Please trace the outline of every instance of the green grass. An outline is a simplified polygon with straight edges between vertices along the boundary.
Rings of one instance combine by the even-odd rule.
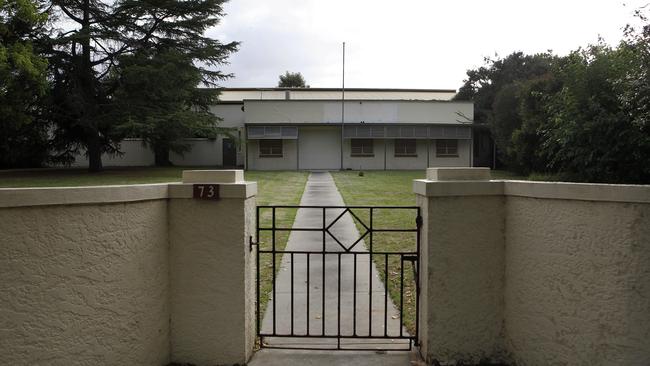
[[[346,204],[351,206],[358,205],[383,206],[415,206],[415,196],[412,191],[412,180],[424,178],[425,173],[422,169],[417,171],[374,171],[364,172],[364,176],[359,176],[357,171],[332,172],[336,184]],[[378,232],[373,234],[373,252],[380,251],[396,251],[403,252],[416,250],[416,233],[386,232]],[[396,306],[400,309],[401,269],[401,264],[398,256],[389,256],[388,263],[388,281],[386,281],[385,262],[385,256],[378,255],[373,258],[380,276],[388,288],[391,299]],[[416,210],[373,210],[373,228],[392,228],[396,229],[415,228]],[[404,299],[402,313],[405,325],[410,334],[415,334],[416,293],[412,266],[405,261],[404,272]],[[359,210],[355,212],[365,223],[369,223],[369,210]],[[357,223],[358,230],[362,233],[366,230]]]
[[[308,175],[307,172],[286,171],[280,172],[271,172],[247,171],[245,179],[258,182],[258,188],[257,205],[298,205],[302,196]],[[263,253],[260,257],[260,317],[264,314],[272,289],[273,268],[272,255]],[[277,209],[276,214],[276,227],[292,227],[297,209]],[[261,250],[270,250],[272,246],[271,232],[261,231],[258,241]],[[276,250],[282,251],[286,246],[290,231],[276,231]],[[260,214],[260,226],[270,228],[272,219],[272,209],[261,209]],[[276,274],[280,269],[281,255],[276,255]]]
[[[0,187],[62,187],[85,186],[108,185],[137,184],[171,182],[179,182],[181,179],[182,170],[193,168],[167,167],[162,168],[154,167],[148,167],[146,168],[110,168],[98,173],[90,173],[85,169],[50,169],[15,171],[0,171]]]

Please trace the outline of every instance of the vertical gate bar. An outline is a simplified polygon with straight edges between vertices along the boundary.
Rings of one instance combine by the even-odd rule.
[[[353,336],[357,336],[356,329],[356,294],[357,288],[356,290],[357,276],[357,254],[355,251],[353,254],[353,261],[354,259],[353,268],[353,321]]]
[[[294,253],[290,253],[291,267],[291,307],[291,320],[290,325],[291,323],[291,335],[294,335]]]
[[[388,285],[389,281],[388,264],[388,254],[385,254],[385,286],[384,313],[384,336],[387,336],[387,328],[388,316],[387,312],[388,308]]]
[[[273,319],[272,334],[276,335],[276,313],[277,309],[276,304],[276,241],[276,209],[274,206],[272,209],[272,272],[273,304]]]
[[[309,303],[310,303],[309,299],[310,287],[310,253],[306,253],[307,259],[307,265],[306,269],[307,273],[307,281],[306,302],[306,335],[309,336],[310,334],[309,330],[310,320]]]
[[[260,213],[260,207],[256,207],[256,240],[257,244],[256,249],[256,292],[256,310],[257,334],[259,335],[261,329],[260,320],[260,247],[261,243],[259,235],[260,229],[259,231],[260,223],[259,219]],[[260,340],[260,344],[262,343]]]
[[[419,206],[417,209],[416,228],[417,228],[416,235],[416,248],[417,268],[417,272],[415,280],[416,303],[415,324],[415,338],[416,344],[419,344],[419,322],[420,290],[420,280],[419,276],[421,272],[420,261],[421,230],[422,224],[421,210]]]
[[[321,310],[322,330],[322,335],[325,335],[325,276],[326,254],[325,256],[326,248],[326,209],[327,208],[323,207],[322,212],[323,217],[322,218],[322,306]]]
[[[338,294],[337,298],[338,302],[337,311],[338,315],[337,316],[338,320],[337,335],[338,335],[337,340],[337,349],[340,349],[341,331],[341,276],[341,252],[339,252],[338,255]]]
[[[372,281],[373,255],[372,257],[373,249],[373,209],[371,206],[369,209],[369,308],[368,306],[369,312],[369,332],[368,337],[372,336]]]
[[[401,338],[403,335],[403,318],[404,310],[403,306],[404,300],[403,302],[404,292],[404,258],[402,253],[400,256],[400,330],[399,328]]]

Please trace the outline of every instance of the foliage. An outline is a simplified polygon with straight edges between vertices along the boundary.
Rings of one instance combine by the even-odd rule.
[[[645,126],[635,123],[636,118],[622,102],[616,87],[627,78],[626,59],[629,55],[619,50],[615,50],[603,45],[595,45],[583,50],[575,51],[563,59],[557,68],[556,73],[563,86],[561,90],[549,98],[547,107],[549,115],[548,127],[542,130],[543,148],[549,167],[576,179],[594,182],[627,182],[636,183],[647,182],[650,178],[650,168],[648,164],[650,157],[650,136],[646,119]]]
[[[231,76],[209,68],[224,64],[231,53],[237,50],[238,44],[234,42],[224,44],[203,34],[208,28],[218,24],[220,18],[224,15],[222,7],[225,0],[188,1],[172,0],[118,0],[114,1],[78,0],[51,0],[51,11],[61,24],[66,24],[66,28],[58,30],[50,40],[48,52],[53,82],[53,101],[49,116],[57,125],[55,136],[64,155],[69,156],[83,149],[88,153],[90,171],[102,170],[101,153],[119,153],[119,140],[124,137],[123,132],[114,122],[117,116],[113,97],[118,87],[112,71],[124,57],[149,52],[156,48],[172,49],[203,66],[197,68],[201,75],[200,81],[206,85],[214,86],[218,81]]]
[[[304,78],[300,72],[293,73],[286,71],[284,75],[279,75],[278,87],[302,88],[308,87]]]
[[[42,99],[45,95],[47,87],[45,74],[47,66],[47,61],[36,52],[34,43],[42,34],[48,16],[39,9],[36,3],[30,0],[0,0],[0,168],[15,168],[39,166],[47,160],[47,126],[39,117]]]
[[[650,26],[642,9],[636,13],[643,25],[639,27],[626,26],[625,39],[615,49],[600,42],[560,58],[549,54],[527,55],[514,53],[502,59],[486,60],[486,65],[475,70],[468,70],[468,78],[458,94],[457,99],[472,99],[475,104],[475,123],[489,124],[502,161],[508,168],[518,172],[578,181],[626,183],[650,183],[650,74]]]
[[[194,65],[190,57],[174,49],[147,49],[132,55],[121,56],[118,65],[114,68],[111,82],[117,86],[113,99],[116,127],[123,135],[143,138],[144,142],[154,150],[156,165],[160,166],[171,165],[169,157],[170,151],[182,154],[190,149],[184,138],[193,136],[202,137],[214,137],[220,132],[217,126],[219,119],[209,111],[209,106],[217,102],[218,89],[200,89],[196,87],[201,81],[202,74],[200,69]]]
[[[521,128],[523,122],[517,110],[520,103],[522,90],[528,81],[545,77],[549,72],[554,55],[548,54],[525,55],[521,52],[515,52],[501,59],[485,59],[486,65],[475,70],[467,70],[468,78],[460,89],[455,100],[474,100],[474,123],[484,123],[489,124],[492,134],[499,149],[500,159],[509,169],[522,173],[528,172],[526,165],[519,164],[516,157],[519,153],[519,147],[513,145],[512,140],[513,133]]]

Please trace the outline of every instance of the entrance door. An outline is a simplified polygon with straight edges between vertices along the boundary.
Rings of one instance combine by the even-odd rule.
[[[339,127],[319,126],[317,127],[301,127],[299,130],[298,148],[299,170],[338,170],[341,166],[340,144],[341,134]]]
[[[233,139],[229,138],[223,138],[223,166],[237,166],[236,155],[236,145]]]

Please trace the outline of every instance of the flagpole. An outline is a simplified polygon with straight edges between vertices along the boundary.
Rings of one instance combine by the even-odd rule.
[[[341,139],[340,143],[341,147],[340,155],[341,159],[341,170],[343,170],[343,163],[344,141],[344,126],[345,120],[344,116],[345,110],[345,103],[344,105],[345,99],[345,42],[343,42],[342,47],[342,85],[341,114]]]

